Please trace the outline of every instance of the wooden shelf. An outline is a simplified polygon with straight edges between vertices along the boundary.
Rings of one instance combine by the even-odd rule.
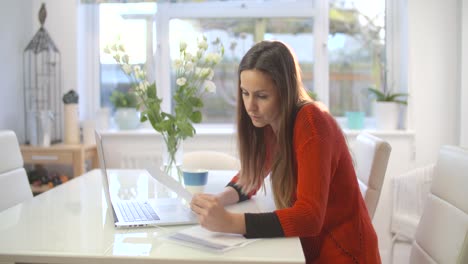
[[[59,144],[55,144],[48,147],[26,145],[22,145],[20,147],[23,158],[24,164],[40,164],[44,165],[49,164],[60,164],[71,165],[73,168],[73,176],[76,177],[85,173],[85,161],[90,159],[92,168],[98,168],[98,161],[96,145],[87,145],[79,144],[75,145]]]
[[[98,161],[96,145],[87,145],[79,144],[75,145],[59,144],[55,144],[48,147],[25,145],[21,145],[20,148],[22,154],[23,160],[25,164],[40,165],[56,164],[72,166],[73,172],[73,177],[77,177],[80,176],[86,172],[86,161],[91,161],[91,168],[93,169],[99,167]],[[31,189],[34,194],[39,194],[52,188],[45,184],[44,184],[40,186],[31,185]]]
[[[48,184],[43,184],[39,186],[36,186],[31,184],[30,187],[31,185],[31,189],[33,193],[34,194],[38,194],[46,191],[51,189],[52,188],[47,185]]]

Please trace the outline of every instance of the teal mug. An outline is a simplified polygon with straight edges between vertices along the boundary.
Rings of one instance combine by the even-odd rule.
[[[346,112],[347,123],[347,127],[350,129],[358,130],[364,128],[364,124],[365,114],[364,112]]]

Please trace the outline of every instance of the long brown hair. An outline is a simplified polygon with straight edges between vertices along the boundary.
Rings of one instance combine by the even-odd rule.
[[[245,70],[258,70],[270,77],[277,89],[280,100],[279,128],[276,135],[277,147],[275,153],[270,153],[272,162],[271,173],[272,188],[277,208],[290,207],[297,183],[294,168],[293,131],[296,114],[302,105],[312,101],[303,86],[301,76],[301,71],[294,54],[284,43],[277,41],[262,41],[253,46],[243,57],[240,63],[238,71],[238,92],[237,115],[238,145],[241,163],[241,167],[239,183],[244,192],[248,193],[262,185],[266,173],[264,165],[266,160],[266,145],[264,132],[265,128],[258,128],[254,126],[246,111],[240,88],[240,73]]]

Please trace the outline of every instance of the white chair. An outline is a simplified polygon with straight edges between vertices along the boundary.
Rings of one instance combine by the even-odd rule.
[[[426,200],[423,212],[418,225],[412,246],[410,256],[410,263],[414,264],[437,263],[443,264],[448,263],[456,263],[463,264],[468,263],[468,150],[452,146],[443,146],[439,152],[431,188]]]
[[[429,165],[418,167],[410,170],[402,174],[392,177],[392,192],[393,206],[390,230],[392,234],[392,241],[389,255],[390,259],[389,263],[392,264],[394,255],[394,248],[396,244],[402,242],[411,246],[420,219],[424,208],[424,204],[431,187],[435,166],[435,164],[429,164]]]
[[[2,130],[0,133],[0,187],[1,188],[0,195],[0,211],[4,210],[33,197],[25,169],[23,167],[23,161],[16,135],[13,131],[7,130]]]
[[[183,160],[183,168],[194,169],[219,170],[240,170],[240,161],[236,158],[228,154],[222,152],[214,151],[195,151],[191,152],[184,153]]]
[[[362,131],[356,138],[353,150],[355,166],[356,172],[361,193],[364,198],[369,214],[372,219],[376,210],[385,176],[387,166],[391,150],[390,144],[382,139]]]

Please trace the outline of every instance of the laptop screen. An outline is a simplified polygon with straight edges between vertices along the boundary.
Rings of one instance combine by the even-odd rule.
[[[95,134],[98,154],[100,167],[101,171],[102,181],[103,187],[105,194],[107,205],[112,208],[110,193],[109,189],[109,185],[106,168],[105,162],[104,153],[102,145],[102,140],[101,136],[97,130],[95,130]]]

